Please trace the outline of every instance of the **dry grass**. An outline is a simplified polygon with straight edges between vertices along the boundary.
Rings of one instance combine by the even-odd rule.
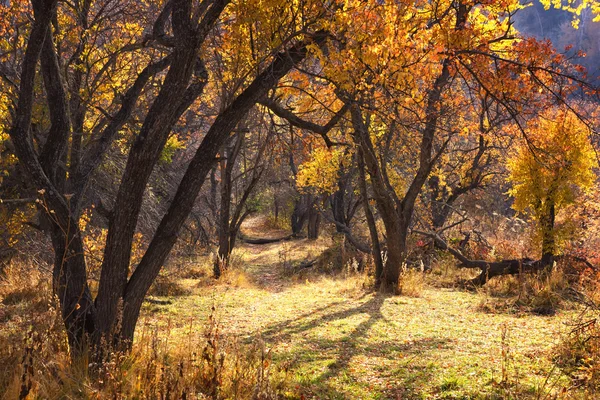
[[[333,244],[329,238],[318,241],[299,240],[265,245],[243,245],[223,280],[216,283],[211,276],[212,266],[210,256],[197,259],[192,272],[179,269],[169,277],[185,290],[185,294],[160,296],[144,305],[131,356],[115,355],[113,364],[106,366],[100,379],[91,377],[85,367],[69,365],[62,329],[49,300],[43,309],[27,296],[14,295],[16,282],[2,292],[0,312],[6,313],[0,328],[0,389],[8,400],[19,396],[23,378],[36,398],[182,398],[184,392],[187,398],[286,399],[520,399],[593,398],[597,392],[597,343],[586,338],[598,335],[590,329],[585,336],[575,337],[567,324],[578,320],[579,310],[562,303],[554,315],[540,316],[527,313],[482,310],[482,301],[505,300],[525,291],[531,299],[520,296],[526,307],[548,303],[545,287],[560,290],[560,275],[551,275],[538,283],[495,282],[484,292],[469,292],[452,286],[464,273],[442,264],[441,272],[424,275],[418,271],[406,271],[403,280],[404,297],[381,294],[369,291],[368,262],[362,271],[350,256],[337,273],[307,270],[300,274],[286,275],[285,262],[296,263],[319,256]],[[36,289],[40,283],[33,280],[22,284]],[[4,303],[6,297],[21,300]]]
[[[130,354],[112,354],[110,362],[102,365],[99,370],[90,370],[89,357],[84,357],[76,363],[71,363],[61,320],[52,300],[40,306],[40,302],[49,298],[49,288],[41,283],[40,274],[23,275],[20,267],[12,267],[8,272],[14,278],[2,279],[1,308],[3,318],[0,333],[0,399],[61,399],[66,398],[111,399],[275,399],[286,390],[287,374],[284,364],[273,365],[270,351],[259,336],[245,342],[227,334],[217,316],[219,312],[213,305],[204,320],[187,319],[187,332],[183,335],[175,335],[168,325],[154,324],[147,319],[139,326],[137,339]],[[170,304],[165,300],[158,304]]]
[[[566,334],[561,342],[556,346],[555,350],[554,361],[564,374],[570,377],[574,385],[584,388],[586,394],[594,398],[600,397],[600,329],[597,310],[595,313],[585,313],[572,324],[572,329]]]
[[[402,269],[399,281],[398,288],[398,294],[405,296],[414,297],[420,297],[425,289],[425,277],[423,269],[415,268],[408,268],[407,269],[405,265]]]
[[[480,307],[481,311],[492,312],[530,313],[540,315],[554,315],[561,309],[571,309],[576,305],[571,301],[574,283],[569,282],[561,265],[556,268],[536,274],[525,274],[517,276],[507,276],[497,277],[491,280],[479,291],[482,296]]]

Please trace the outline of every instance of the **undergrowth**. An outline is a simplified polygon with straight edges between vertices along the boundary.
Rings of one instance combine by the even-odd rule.
[[[576,399],[597,398],[600,393],[600,332],[596,302],[599,297],[595,275],[576,279],[564,265],[543,274],[495,278],[476,292],[466,290],[457,283],[474,271],[457,269],[452,261],[441,256],[430,271],[412,268],[403,269],[398,296],[373,293],[373,264],[369,257],[361,259],[342,242],[334,240],[328,251],[308,241],[286,242],[263,248],[254,254],[251,246],[234,252],[228,268],[218,282],[211,276],[213,262],[209,256],[188,261],[185,268],[171,267],[161,274],[140,323],[131,354],[115,354],[97,371],[91,371],[86,360],[71,364],[62,323],[51,293],[49,272],[14,261],[0,279],[0,392],[6,398],[182,399],[370,398]],[[282,273],[285,267],[314,257],[325,263],[288,276]],[[569,330],[561,329],[564,321],[571,321]],[[211,293],[222,299],[211,303]],[[588,305],[586,312],[580,312],[582,302]]]
[[[190,320],[187,334],[174,337],[168,330],[141,320],[136,340],[131,353],[113,353],[108,362],[92,370],[88,361],[92,357],[86,356],[75,362],[70,360],[64,328],[47,283],[49,277],[37,271],[32,271],[20,264],[6,269],[0,283],[0,392],[3,399],[57,399],[68,398],[127,399],[275,399],[287,390],[287,370],[285,364],[273,364],[270,350],[259,336],[243,343],[235,337],[224,334],[218,316],[218,306],[213,306],[207,320],[198,322]],[[170,286],[160,281],[155,291],[164,289],[169,296],[175,295]]]

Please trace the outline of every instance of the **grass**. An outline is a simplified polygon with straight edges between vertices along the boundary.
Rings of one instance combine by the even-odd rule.
[[[316,256],[328,247],[328,241],[299,240],[259,246],[243,245],[238,267],[246,276],[246,286],[226,284],[196,286],[192,280],[187,281],[191,292],[167,305],[147,305],[144,310],[144,323],[168,326],[175,335],[185,335],[191,321],[202,321],[214,303],[225,334],[247,339],[260,336],[271,350],[275,362],[289,364],[292,374],[293,398],[355,398],[360,399],[403,398],[500,398],[511,393],[521,398],[545,398],[551,381],[553,393],[569,383],[554,367],[550,353],[565,330],[565,324],[576,316],[573,310],[562,310],[551,316],[526,315],[482,310],[481,304],[490,294],[468,292],[453,288],[436,288],[423,283],[423,277],[412,271],[405,277],[409,283],[407,296],[391,296],[365,291],[362,286],[365,277],[359,275],[318,275],[286,276],[282,259],[299,262]],[[509,346],[510,359],[502,352]]]
[[[165,280],[144,305],[136,336],[138,353],[152,352],[154,342],[160,343],[164,350],[158,360],[181,360],[181,365],[195,366],[193,359],[174,356],[206,346],[207,321],[224,343],[220,351],[231,355],[222,367],[230,378],[251,371],[253,385],[263,382],[261,390],[273,396],[265,398],[313,399],[514,399],[586,398],[585,392],[578,389],[553,361],[554,355],[579,310],[559,307],[553,315],[545,316],[485,309],[482,304],[491,299],[502,300],[505,292],[465,291],[450,285],[451,267],[424,277],[420,271],[406,272],[404,295],[396,296],[369,291],[364,274],[349,266],[336,273],[330,268],[290,273],[288,266],[317,257],[331,247],[334,240],[326,236],[318,241],[304,239],[263,245],[239,244],[231,268],[218,283],[210,277],[212,265],[210,256],[198,258],[189,271],[165,272]],[[227,398],[255,398],[249,385],[236,389],[230,384]],[[18,305],[5,296],[0,311],[13,316]],[[249,236],[265,235],[255,220],[255,225],[246,226]],[[131,374],[141,374],[145,367],[138,365],[130,368]],[[259,378],[268,368],[271,380],[261,382]],[[214,372],[202,366],[201,376]],[[9,328],[0,326],[0,339]],[[219,364],[216,350],[212,366]],[[342,260],[344,265],[352,265],[352,260]]]

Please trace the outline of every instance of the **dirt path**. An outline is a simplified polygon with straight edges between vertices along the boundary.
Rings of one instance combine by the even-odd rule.
[[[522,316],[505,313],[489,314],[480,310],[484,295],[456,290],[427,288],[417,298],[366,293],[362,287],[364,277],[355,275],[347,277],[315,276],[300,279],[288,275],[283,268],[285,260],[299,261],[316,256],[331,244],[328,240],[315,242],[304,239],[263,245],[242,244],[235,256],[242,273],[228,284],[207,285],[191,279],[184,282],[191,290],[191,295],[171,299],[173,304],[146,306],[146,323],[171,326],[172,334],[184,334],[190,331],[190,324],[202,325],[214,303],[225,333],[244,338],[260,335],[272,349],[275,362],[289,366],[298,391],[292,398],[339,399],[488,398],[508,398],[511,392],[530,393],[532,398],[544,393],[553,385],[555,391],[563,382],[549,359],[549,351],[558,339],[572,313],[563,311],[552,317]],[[275,237],[282,232],[266,229],[260,220],[253,220],[243,228],[247,236]],[[502,379],[509,383],[500,385]]]

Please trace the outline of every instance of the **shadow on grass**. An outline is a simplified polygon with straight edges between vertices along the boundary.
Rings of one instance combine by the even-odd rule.
[[[377,294],[358,306],[337,311],[331,310],[340,303],[333,303],[314,312],[270,326],[262,332],[263,338],[272,343],[291,343],[301,337],[301,345],[290,352],[278,355],[283,359],[292,359],[294,363],[303,396],[314,396],[325,399],[366,398],[379,398],[401,399],[422,398],[425,385],[435,376],[438,367],[433,363],[422,362],[420,356],[448,346],[451,340],[443,338],[428,337],[406,343],[398,343],[391,341],[383,341],[373,342],[368,340],[369,332],[377,322],[390,323],[381,311],[383,305],[390,296]],[[358,314],[366,314],[366,318],[340,339],[333,339],[325,337],[313,337],[310,332],[323,325],[338,320],[342,320]],[[352,360],[365,358],[372,362],[380,361],[382,365],[371,365],[372,369],[362,374],[352,369],[356,367]]]

